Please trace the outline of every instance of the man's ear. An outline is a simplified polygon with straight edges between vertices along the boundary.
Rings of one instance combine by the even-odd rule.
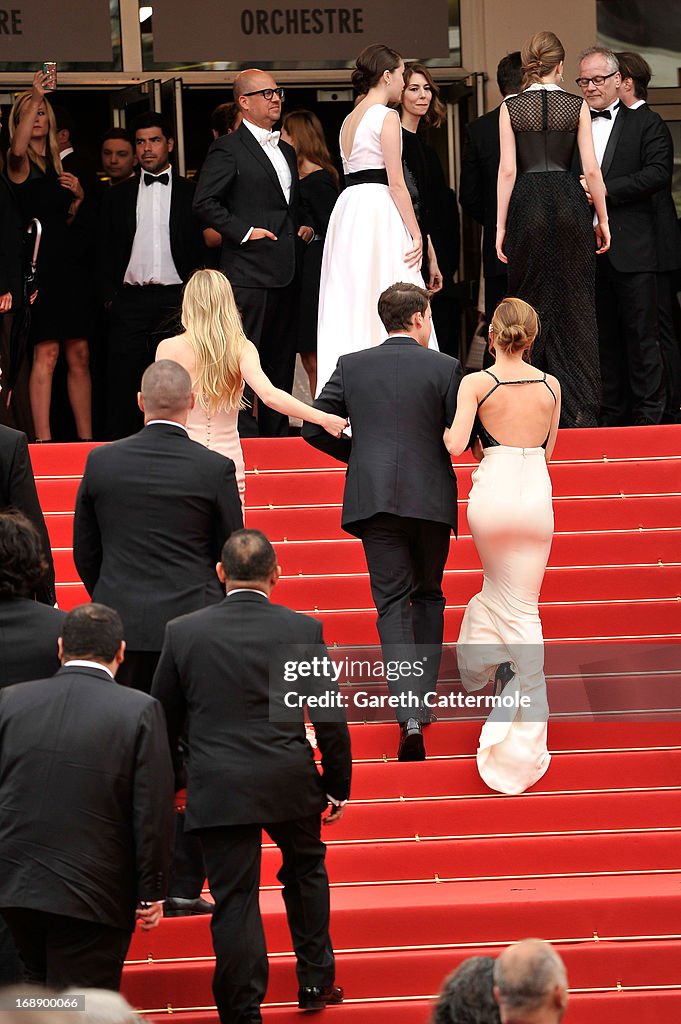
[[[58,648],[58,657],[61,663],[63,657],[64,650],[63,647],[63,640],[61,636],[57,640]]]
[[[272,587],[276,586],[280,578],[282,573],[281,567],[278,563],[273,570],[270,578],[270,582]]]
[[[226,585],[226,576],[222,562],[218,561],[215,568],[217,576],[221,584]]]
[[[137,395],[137,401],[138,407],[143,414],[145,411],[144,404],[142,392],[140,391]]]
[[[173,152],[175,145],[175,141],[173,137],[167,139],[167,142],[168,152],[171,153]]]

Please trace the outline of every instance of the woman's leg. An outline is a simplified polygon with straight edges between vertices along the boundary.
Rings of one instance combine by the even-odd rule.
[[[33,363],[29,383],[29,391],[32,414],[36,439],[44,441],[51,440],[50,421],[50,412],[52,381],[59,354],[59,343],[55,341],[44,341],[34,345],[33,356]]]
[[[89,369],[89,349],[87,339],[70,339],[65,342],[65,353],[67,364],[67,388],[69,399],[73,413],[78,437],[82,439],[92,439],[91,392],[91,381]]]

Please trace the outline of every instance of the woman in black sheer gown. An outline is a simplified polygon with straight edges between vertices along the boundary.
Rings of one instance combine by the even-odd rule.
[[[610,238],[602,177],[594,152],[589,109],[583,99],[561,90],[564,48],[552,32],[537,33],[523,48],[524,92],[506,99],[500,110],[501,156],[498,195],[497,255],[509,268],[508,291],[532,305],[540,315],[543,329],[533,352],[533,365],[558,377],[563,390],[561,427],[596,427],[600,405],[600,378],[595,303],[595,257],[609,248]],[[592,209],[572,167],[577,148],[593,205]],[[593,224],[593,208],[598,219]]]

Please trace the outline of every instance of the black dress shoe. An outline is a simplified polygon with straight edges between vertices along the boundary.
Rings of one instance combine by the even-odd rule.
[[[515,675],[515,673],[510,662],[499,663],[495,675],[494,680],[493,697],[500,697],[504,689]]]
[[[424,761],[426,756],[421,723],[417,718],[409,718],[401,727],[401,733],[398,751],[398,761],[408,762],[409,761]]]
[[[212,914],[214,910],[214,904],[200,897],[194,899],[190,899],[175,897],[166,898],[164,905],[164,917],[196,916],[197,915]]]
[[[304,1010],[319,1010],[324,1009],[329,1005],[335,1005],[343,1002],[344,992],[342,987],[334,985],[324,987],[308,986],[299,988],[298,995],[298,1008]]]

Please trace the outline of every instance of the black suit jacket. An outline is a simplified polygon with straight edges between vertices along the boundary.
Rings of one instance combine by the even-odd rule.
[[[484,277],[505,276],[508,268],[496,257],[497,182],[500,158],[499,119],[500,106],[470,123],[466,129],[462,159],[459,193],[459,201],[463,211],[483,226],[483,243],[482,248]]]
[[[205,265],[207,257],[200,225],[192,213],[194,184],[173,171],[170,186],[145,186],[139,178],[133,178],[105,191],[102,199],[98,244],[97,271],[99,299],[103,302],[110,301],[122,286],[131,253],[137,225],[136,212],[138,189],[148,187],[171,187],[170,227],[170,244],[172,257],[179,275],[185,283],[195,270]]]
[[[22,683],[0,691],[0,907],[35,909],[132,930],[137,901],[156,901],[166,895],[173,819],[171,762],[162,710],[155,700],[137,691],[118,686],[103,669],[66,666],[50,679]]]
[[[658,272],[668,273],[681,269],[681,231],[672,194],[671,176],[666,186],[653,194],[652,198],[655,215],[655,231],[657,244]],[[672,137],[667,125],[659,115],[645,105],[636,109],[647,112],[647,116],[659,119],[665,138],[669,159],[673,162],[674,145]]]
[[[226,538],[243,524],[233,461],[191,440],[181,426],[158,423],[147,427],[131,437],[91,451],[77,497],[74,524],[74,559],[79,573],[93,600],[115,607],[123,619],[127,647],[135,651],[160,651],[167,620],[220,600],[225,595],[214,571]]]
[[[25,235],[23,219],[17,203],[13,187],[4,175],[0,172],[0,295],[10,292],[12,296],[12,310],[22,302],[22,284],[23,262],[25,255]]]
[[[194,203],[195,213],[204,226],[217,230],[222,236],[220,268],[235,286],[265,288],[286,286],[292,282],[295,272],[299,242],[297,235],[299,224],[299,184],[295,150],[281,141],[279,147],[287,161],[292,177],[290,198],[287,202],[274,168],[259,142],[243,123],[236,132],[219,138],[211,145],[202,169]],[[266,238],[240,244],[251,227],[266,228],[278,237],[276,242]]]
[[[442,353],[424,349],[413,338],[393,336],[377,347],[341,356],[335,371],[314,404],[316,408],[351,418],[352,438],[334,438],[312,423],[303,424],[303,437],[315,447],[348,464],[341,525],[349,532],[360,536],[363,521],[380,512],[447,523],[457,532],[457,487],[451,459],[443,443],[443,430],[452,423],[461,375],[460,361]]]
[[[341,801],[349,796],[351,771],[350,741],[344,709],[309,710],[323,757],[321,777],[305,734],[302,708],[281,714],[284,694],[297,688],[272,667],[283,648],[284,658],[307,659],[326,655],[320,622],[270,602],[263,594],[242,591],[230,595],[220,604],[169,622],[151,693],[163,704],[168,725],[170,747],[175,751],[186,716],[189,754],[186,827],[191,829],[240,824],[268,823],[298,819],[320,812],[327,804],[326,793]],[[338,694],[338,685],[326,680],[323,688]],[[177,778],[181,784],[181,764],[177,760]]]
[[[672,172],[672,159],[666,135],[666,127],[662,119],[646,106],[633,111],[621,103],[600,165],[607,192],[607,203],[612,245],[606,255],[613,268],[620,272],[637,272],[656,271],[658,267],[655,211],[652,198],[656,192],[668,187]]]
[[[38,497],[29,455],[26,434],[0,424],[0,508],[15,507],[27,516],[39,532],[48,566],[47,572],[36,589],[36,598],[44,603],[53,605],[56,599],[55,592],[55,574],[50,542],[44,518]]]
[[[47,677],[57,671],[60,665],[57,650],[57,641],[61,634],[66,613],[27,598],[16,597],[12,598],[0,598],[0,688],[24,681]]]

